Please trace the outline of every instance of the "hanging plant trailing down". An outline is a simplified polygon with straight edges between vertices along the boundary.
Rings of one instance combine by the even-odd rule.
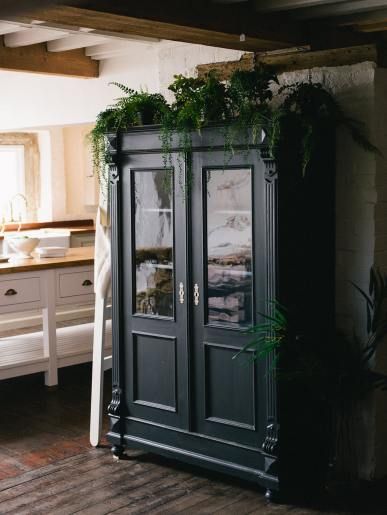
[[[259,140],[262,129],[270,126],[273,115],[273,113],[270,103],[273,98],[272,88],[274,84],[278,84],[278,78],[273,69],[267,66],[261,65],[257,65],[252,71],[239,70],[235,71],[231,77],[229,82],[228,91],[231,115],[231,123],[229,127],[230,135],[230,150],[232,151],[233,143],[239,139],[241,134],[243,138],[247,143],[256,144]]]
[[[143,91],[138,92],[122,84],[115,82],[109,83],[119,88],[126,95],[115,100],[115,104],[98,114],[95,126],[89,134],[88,137],[91,144],[93,165],[98,177],[103,195],[106,195],[108,178],[107,175],[107,166],[109,159],[106,144],[106,134],[110,132],[124,131],[129,129],[134,126],[159,124],[169,109],[168,105],[163,95],[156,93],[150,93]]]
[[[281,99],[279,107],[272,107],[273,85],[279,83],[277,75],[270,66],[259,65],[250,71],[236,71],[227,83],[221,83],[213,72],[204,78],[186,77],[178,74],[168,88],[176,97],[170,106],[161,94],[151,94],[143,91],[137,92],[119,83],[112,83],[125,94],[98,115],[96,124],[90,135],[94,167],[104,191],[107,183],[106,166],[108,158],[105,143],[105,133],[122,131],[144,124],[160,124],[160,133],[167,188],[171,182],[173,136],[177,135],[179,178],[180,187],[184,194],[190,189],[191,174],[189,161],[187,165],[188,172],[185,182],[182,177],[186,159],[192,149],[192,134],[210,125],[217,125],[224,142],[224,160],[225,166],[237,150],[242,140],[248,152],[250,145],[260,143],[261,129],[265,129],[270,152],[275,159],[280,159],[283,148],[279,143],[287,140],[287,135],[296,129],[300,135],[298,143],[303,177],[308,171],[308,167],[320,136],[320,127],[329,127],[333,132],[339,127],[347,128],[354,141],[367,151],[380,154],[377,148],[365,137],[363,125],[354,119],[347,117],[335,98],[320,83],[300,82],[279,88],[278,93]]]
[[[278,158],[279,140],[286,138],[285,127],[297,127],[301,129],[301,136],[300,147],[302,158],[303,176],[306,172],[317,145],[320,134],[319,128],[322,126],[327,127],[334,131],[339,127],[343,127],[348,130],[354,141],[366,151],[381,155],[379,151],[365,136],[363,124],[347,116],[337,101],[320,83],[301,82],[290,85],[283,86],[278,90],[279,95],[285,95],[283,102],[273,114],[269,128],[269,147],[274,158]]]
[[[161,137],[164,164],[167,170],[172,170],[171,148],[174,134],[177,134],[179,177],[180,186],[184,194],[186,189],[190,190],[190,171],[188,163],[187,185],[183,180],[183,172],[186,156],[190,154],[192,149],[192,133],[197,131],[200,135],[201,129],[212,123],[226,123],[230,118],[230,111],[226,85],[219,81],[214,74],[210,73],[206,78],[196,78],[179,75],[174,76],[174,81],[167,87],[174,95],[174,101],[171,105],[169,110],[162,119],[161,126]]]

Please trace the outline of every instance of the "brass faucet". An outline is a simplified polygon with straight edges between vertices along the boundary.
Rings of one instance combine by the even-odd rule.
[[[18,222],[19,224],[18,229],[16,230],[20,231],[22,222],[22,219],[21,212],[19,212],[19,220],[15,220],[14,217],[14,208],[13,204],[15,200],[19,198],[23,200],[25,204],[25,210],[27,211],[28,204],[27,199],[25,195],[21,193],[18,193],[13,196],[9,202],[10,208],[10,222]]]

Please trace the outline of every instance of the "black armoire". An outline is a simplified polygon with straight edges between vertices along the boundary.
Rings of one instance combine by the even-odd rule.
[[[305,489],[316,483],[327,461],[326,440],[328,421],[310,395],[303,398],[279,390],[271,356],[253,361],[249,350],[235,358],[239,350],[253,338],[247,330],[260,321],[260,313],[269,313],[274,299],[297,310],[299,332],[314,330],[316,310],[324,312],[324,328],[319,319],[318,337],[329,337],[334,317],[334,250],[333,157],[329,152],[315,164],[315,179],[306,179],[291,153],[276,164],[270,155],[264,133],[258,145],[236,144],[234,154],[225,153],[221,129],[210,128],[192,136],[192,151],[183,156],[177,139],[173,139],[170,157],[163,155],[159,128],[145,127],[109,136],[112,245],[113,392],[109,412],[111,428],[108,434],[115,455],[119,456],[125,447],[139,448],[256,482],[272,493],[293,488],[297,484]]]

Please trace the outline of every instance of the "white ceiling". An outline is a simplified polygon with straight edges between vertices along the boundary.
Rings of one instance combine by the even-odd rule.
[[[5,47],[16,48],[41,43],[46,43],[48,52],[59,52],[77,49],[84,49],[86,55],[96,60],[101,60],[124,55],[130,51],[133,46],[133,42],[138,44],[155,45],[159,44],[161,40],[153,38],[119,35],[101,31],[96,31],[86,28],[77,28],[49,27],[40,21],[36,21],[29,25],[6,20],[0,20],[0,36],[3,36],[3,43]]]

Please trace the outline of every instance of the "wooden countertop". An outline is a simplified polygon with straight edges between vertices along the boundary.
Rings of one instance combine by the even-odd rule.
[[[69,248],[66,257],[44,258],[35,257],[31,259],[22,259],[4,263],[0,263],[0,275],[12,273],[27,272],[39,270],[87,265],[94,265],[94,247],[81,247],[77,248]]]
[[[56,232],[60,233],[67,229],[71,234],[94,233],[95,231],[95,227],[92,220],[80,220],[74,221],[39,222],[23,223],[19,232],[43,229],[47,229],[51,234]],[[5,236],[9,233],[18,231],[18,224],[12,223],[8,223],[6,226],[6,232],[0,234],[0,240],[3,240]]]

